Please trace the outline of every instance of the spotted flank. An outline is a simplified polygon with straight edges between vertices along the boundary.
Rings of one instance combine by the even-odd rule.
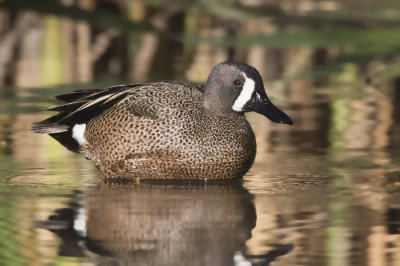
[[[245,78],[245,81],[242,90],[240,94],[234,103],[232,107],[233,110],[238,112],[242,112],[244,107],[250,100],[255,90],[255,84],[254,80],[248,77],[247,77],[245,73],[242,73]]]

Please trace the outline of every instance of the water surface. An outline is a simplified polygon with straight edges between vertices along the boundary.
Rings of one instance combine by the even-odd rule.
[[[192,265],[232,265],[245,262],[255,265],[379,265],[385,263],[399,263],[400,237],[400,158],[398,150],[389,148],[395,138],[374,133],[384,123],[369,115],[358,127],[370,126],[371,132],[354,131],[360,135],[341,138],[332,131],[336,128],[332,123],[308,124],[310,118],[301,114],[307,111],[313,113],[312,119],[323,119],[327,106],[323,101],[313,106],[288,104],[282,108],[292,115],[297,123],[291,127],[272,123],[255,113],[248,116],[257,137],[258,151],[255,163],[243,179],[235,182],[185,181],[177,183],[106,181],[102,180],[100,172],[87,160],[66,150],[48,136],[34,134],[28,130],[30,123],[43,117],[42,113],[31,113],[17,107],[26,104],[24,98],[9,97],[7,102],[15,102],[17,112],[2,110],[1,121],[3,125],[1,131],[0,232],[2,237],[0,259],[5,264],[39,264],[73,262],[77,264]],[[383,137],[388,141],[384,148],[373,148]],[[391,130],[396,130],[400,126],[392,121]]]

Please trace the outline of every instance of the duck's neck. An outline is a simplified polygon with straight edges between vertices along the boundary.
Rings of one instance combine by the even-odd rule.
[[[226,95],[225,98],[222,92],[221,94],[221,90],[217,90],[213,89],[206,85],[205,87],[204,94],[204,100],[203,105],[205,109],[210,111],[213,112],[223,114],[232,112],[231,106],[229,106],[226,102]]]

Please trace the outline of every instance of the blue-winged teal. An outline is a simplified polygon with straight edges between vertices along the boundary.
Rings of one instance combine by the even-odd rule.
[[[272,104],[266,95],[261,77],[256,69],[245,64],[233,62],[225,62],[214,67],[205,85],[201,85],[194,83],[169,81],[116,86],[103,89],[77,91],[56,97],[67,103],[50,109],[59,113],[41,122],[35,123],[32,128],[35,132],[48,134],[72,151],[82,153],[102,170],[105,178],[115,177],[153,179],[196,179],[200,178],[221,179],[228,179],[241,177],[248,171],[254,160],[256,152],[256,144],[254,134],[244,115],[245,112],[255,111],[278,123],[293,124],[291,118]]]

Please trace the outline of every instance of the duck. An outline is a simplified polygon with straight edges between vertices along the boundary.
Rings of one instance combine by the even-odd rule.
[[[46,110],[59,112],[45,120],[34,123],[31,128],[34,132],[48,134],[68,149],[74,152],[83,154],[86,158],[93,161],[96,167],[101,170],[105,179],[113,178],[132,179],[209,179],[222,180],[242,178],[252,166],[256,155],[256,143],[253,131],[244,114],[253,111],[263,115],[273,122],[292,125],[294,121],[271,102],[266,93],[261,76],[255,68],[241,62],[221,62],[213,68],[205,84],[177,81],[165,81],[120,85],[99,89],[80,90],[57,96],[56,99],[65,103]]]

